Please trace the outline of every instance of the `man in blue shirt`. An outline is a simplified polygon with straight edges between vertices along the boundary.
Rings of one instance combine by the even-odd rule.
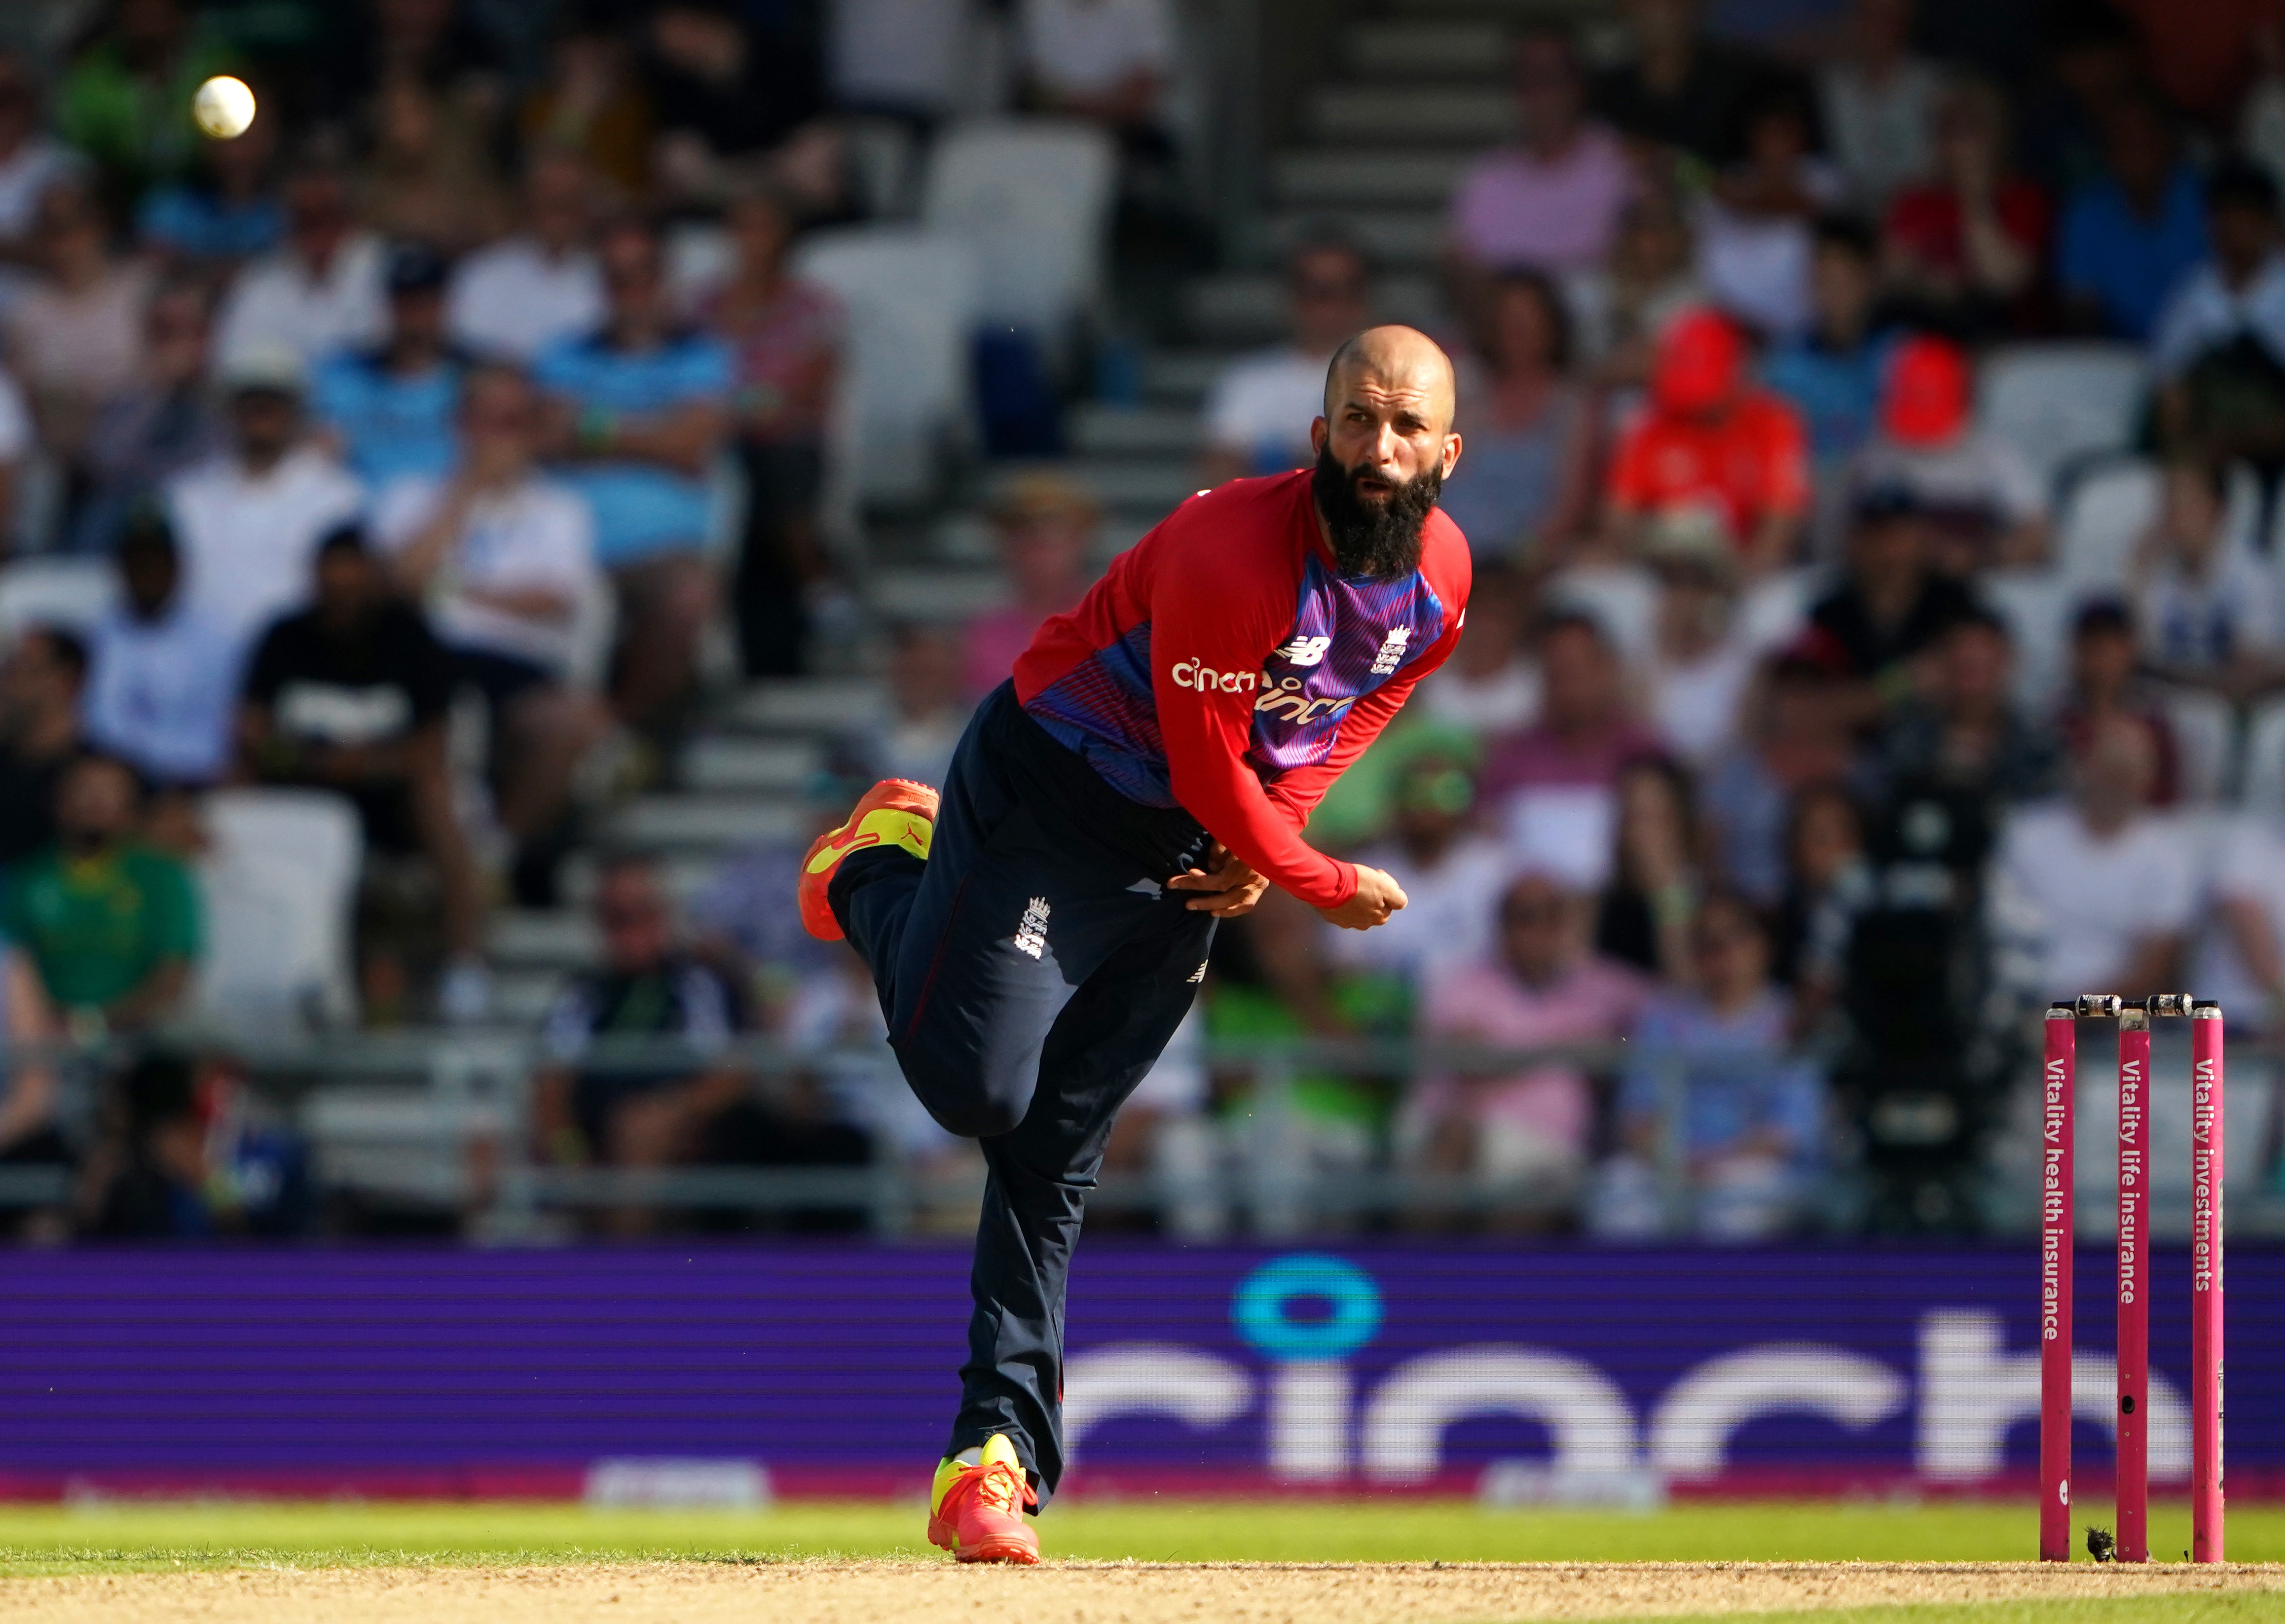
[[[594,510],[596,553],[619,589],[622,637],[615,668],[614,702],[630,725],[656,724],[692,685],[697,639],[712,613],[717,587],[703,553],[713,519],[710,476],[722,448],[733,380],[732,357],[719,340],[677,323],[666,298],[661,244],[649,225],[630,218],[608,228],[597,247],[608,306],[603,326],[593,334],[560,342],[541,354],[534,376],[550,397],[550,451],[566,480]]]
[[[1821,474],[1835,470],[1870,437],[1878,404],[1884,346],[1876,341],[1872,318],[1878,281],[1877,247],[1870,228],[1852,217],[1837,216],[1818,222],[1810,282],[1815,322],[1809,334],[1779,347],[1763,365],[1764,382],[1796,406],[1809,432],[1811,454]]]
[[[2078,326],[2140,342],[2148,339],[2162,304],[2176,283],[2207,256],[2208,246],[2203,192],[2196,169],[2180,154],[2178,140],[2164,109],[2145,94],[2123,98],[2111,113],[2106,131],[2106,175],[2073,192],[2062,219],[2057,268],[2063,294]]]
[[[345,461],[375,490],[407,475],[436,476],[448,473],[455,462],[455,425],[462,367],[447,346],[444,318],[445,262],[425,244],[403,243],[390,249],[386,270],[390,325],[388,341],[377,350],[334,355],[317,366],[310,400],[314,418],[339,448]]]

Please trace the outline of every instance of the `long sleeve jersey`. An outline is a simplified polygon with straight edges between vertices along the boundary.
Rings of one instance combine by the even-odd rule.
[[[1466,542],[1441,510],[1430,514],[1418,569],[1394,580],[1342,575],[1323,545],[1307,471],[1235,482],[1189,499],[1118,560],[1075,610],[1048,621],[1014,669],[1015,691],[1026,713],[1126,797],[1145,806],[1182,809],[1256,871],[1307,903],[1328,908],[1356,891],[1356,869],[1311,848],[1301,831],[1325,789],[1375,739],[1417,683],[1447,659],[1460,633],[1471,578]]]

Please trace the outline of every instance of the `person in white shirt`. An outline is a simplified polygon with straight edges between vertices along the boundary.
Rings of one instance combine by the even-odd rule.
[[[1738,740],[1745,695],[1754,671],[1755,649],[1737,626],[1735,552],[1718,526],[1693,523],[1692,514],[1680,514],[1647,530],[1644,549],[1659,586],[1652,654],[1645,663],[1648,694],[1644,710],[1664,745],[1696,770],[1705,770]]]
[[[2206,216],[2211,255],[2180,280],[2162,306],[2150,341],[2151,360],[2158,380],[2155,403],[2163,443],[2213,438],[2242,425],[2198,421],[2198,390],[2191,375],[2204,362],[2234,371],[2228,354],[2235,346],[2248,346],[2256,365],[2269,373],[2285,365],[2285,247],[2281,247],[2279,188],[2267,172],[2250,160],[2231,157],[2219,162],[2206,180]],[[2233,392],[2218,379],[2216,394]]]
[[[1857,204],[1877,216],[1899,186],[1926,178],[1933,168],[1935,119],[1945,81],[1938,67],[1910,51],[1914,0],[1857,0],[1851,21],[1849,50],[1821,70],[1818,83],[1826,138]]]
[[[1119,132],[1148,133],[1158,126],[1165,88],[1174,59],[1174,23],[1168,0],[1021,0],[1017,20],[1019,50],[1033,99],[1047,111],[1088,119]]]
[[[491,363],[473,367],[465,380],[459,412],[461,462],[448,477],[413,476],[390,485],[377,501],[373,530],[402,591],[425,600],[430,622],[454,659],[461,683],[481,694],[491,709],[495,734],[492,778],[497,820],[517,851],[514,883],[526,900],[544,899],[553,890],[553,837],[559,833],[579,761],[609,728],[608,713],[575,672],[579,612],[604,590],[594,554],[593,516],[584,498],[535,469],[539,403],[529,379],[513,367]]]
[[[1325,952],[1335,963],[1349,968],[1392,972],[1425,997],[1446,971],[1484,957],[1491,946],[1496,903],[1514,863],[1499,843],[1471,830],[1477,796],[1473,768],[1452,754],[1431,745],[1412,757],[1399,769],[1394,788],[1394,814],[1389,836],[1358,851],[1356,859],[1399,878],[1409,905],[1383,929],[1369,932],[1329,931]]]
[[[585,161],[573,152],[539,152],[531,158],[523,189],[524,230],[468,255],[455,269],[448,289],[447,328],[453,340],[473,355],[529,363],[551,343],[596,328],[604,318],[604,298],[600,271],[588,244],[593,178]]]
[[[303,438],[301,405],[306,374],[298,355],[289,349],[255,347],[225,362],[222,381],[228,398],[231,449],[177,475],[163,487],[165,507],[182,553],[190,598],[222,627],[236,647],[247,647],[275,617],[300,605],[307,595],[313,550],[322,536],[361,513],[366,496],[361,484],[331,454]]]
[[[2101,992],[2135,998],[2179,984],[2184,942],[2199,902],[2196,839],[2183,825],[2148,809],[2158,760],[2150,729],[2132,716],[2104,718],[2077,764],[2071,798],[2068,803],[2030,808],[2015,814],[2003,835],[1997,868],[2002,909],[2023,921],[2038,951],[2038,989],[2050,1000]]]
[[[306,161],[287,177],[282,193],[287,215],[287,239],[279,249],[247,265],[232,284],[223,303],[215,350],[224,366],[250,349],[283,347],[307,365],[336,349],[375,346],[386,336],[388,323],[383,245],[379,238],[357,227],[344,177],[337,166],[318,157]]]
[[[2160,514],[2136,555],[2137,613],[2146,666],[2163,679],[2243,699],[2272,686],[2281,671],[2280,608],[2274,577],[2231,522],[2228,511],[2228,469],[2209,458],[2184,455],[2170,459],[2163,468]]]
[[[1521,731],[1537,718],[1541,700],[1541,673],[1524,644],[1533,615],[1532,587],[1521,570],[1505,561],[1494,560],[1475,565],[1466,622],[1453,656],[1423,683],[1417,699],[1430,718],[1466,729],[1481,740]]]
[[[2273,1034],[2285,1028],[2285,809],[2273,807],[2234,817],[2218,843],[2210,884],[2210,908],[2194,952],[2189,980],[2200,997],[2219,1000],[2231,1030]]]
[[[1361,250],[1344,241],[1323,238],[1300,244],[1288,259],[1288,284],[1293,335],[1289,343],[1254,353],[1231,365],[1214,383],[1205,404],[1203,471],[1208,485],[1218,485],[1234,477],[1284,472],[1311,461],[1310,425],[1322,412],[1326,370],[1335,349],[1367,323],[1370,271]]]
[[[185,592],[177,539],[162,512],[147,506],[129,516],[114,555],[122,586],[121,600],[105,613],[90,639],[90,670],[81,704],[88,743],[133,765],[147,781],[169,788],[199,788],[221,781],[231,765],[243,646]]]

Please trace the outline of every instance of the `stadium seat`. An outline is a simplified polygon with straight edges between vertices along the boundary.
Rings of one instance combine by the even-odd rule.
[[[2067,678],[2070,617],[2076,604],[2071,583],[2055,569],[1993,571],[1978,583],[1979,594],[2006,625],[2014,653],[2014,698],[2031,714],[2048,715]]]
[[[27,628],[48,625],[84,634],[90,632],[115,599],[117,581],[108,562],[101,559],[62,556],[34,556],[0,568],[0,649],[12,645]]]
[[[207,945],[194,985],[192,1005],[201,1017],[234,1034],[287,1036],[352,1020],[357,1007],[350,967],[351,905],[362,856],[362,837],[355,811],[342,796],[318,790],[236,788],[216,791],[205,803],[204,816],[209,845],[198,867],[205,909]]]
[[[805,239],[795,253],[794,272],[828,288],[841,300],[848,318],[844,381],[829,431],[833,464],[828,506],[841,498],[877,505],[915,504],[934,494],[948,447],[968,438],[969,339],[978,312],[978,255],[966,239],[912,225],[872,225],[820,231]]]
[[[962,238],[976,250],[980,276],[979,314],[988,321],[1029,329],[1053,351],[1067,334],[1073,319],[1091,310],[1103,284],[1106,238],[1117,168],[1112,140],[1100,127],[1072,121],[981,121],[954,127],[936,143],[924,185],[921,216],[928,227]]]
[[[2056,531],[2055,566],[2077,595],[2119,594],[2127,590],[2135,545],[2152,525],[2158,510],[2161,485],[2156,467],[2143,459],[2121,458],[2086,467],[2069,483]]]
[[[2050,482],[2066,475],[2074,462],[2127,448],[2148,384],[2147,367],[2140,351],[2131,345],[2104,342],[2057,342],[2014,346],[1997,352],[1982,369],[1979,410],[1983,427],[2012,444]]]
[[[2285,814],[2285,698],[2272,698],[2255,708],[2247,729],[2240,799],[2248,812],[2270,815]]]
[[[2182,688],[2168,693],[2163,702],[2165,713],[2178,743],[2181,800],[2190,806],[2209,806],[2219,800],[2229,785],[2234,764],[2236,723],[2234,707],[2218,694]]]

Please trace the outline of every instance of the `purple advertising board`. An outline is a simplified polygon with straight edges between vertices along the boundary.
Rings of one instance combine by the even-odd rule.
[[[1224,1489],[1469,1491],[1489,1483],[1527,1495],[1833,1491],[1904,1483],[1980,1494],[2029,1486],[2038,1411],[2038,1259],[2030,1248],[1662,1250],[1370,1243],[1290,1251],[1086,1244],[1072,1284],[1066,1393],[1079,1493],[1210,1482]],[[901,1492],[923,1481],[942,1445],[964,1347],[966,1252],[957,1247],[788,1243],[779,1246],[540,1251],[216,1250],[20,1252],[0,1256],[0,1495],[198,1491],[577,1495],[602,1463],[750,1462],[781,1495]],[[2234,1494],[2285,1487],[2285,1252],[2245,1248],[2231,1257],[2228,1463]],[[2150,1457],[2161,1493],[2188,1472],[2187,1257],[2155,1255]],[[2079,1249],[2077,1394],[2081,1480],[2108,1476],[2111,1260],[2100,1244]]]

